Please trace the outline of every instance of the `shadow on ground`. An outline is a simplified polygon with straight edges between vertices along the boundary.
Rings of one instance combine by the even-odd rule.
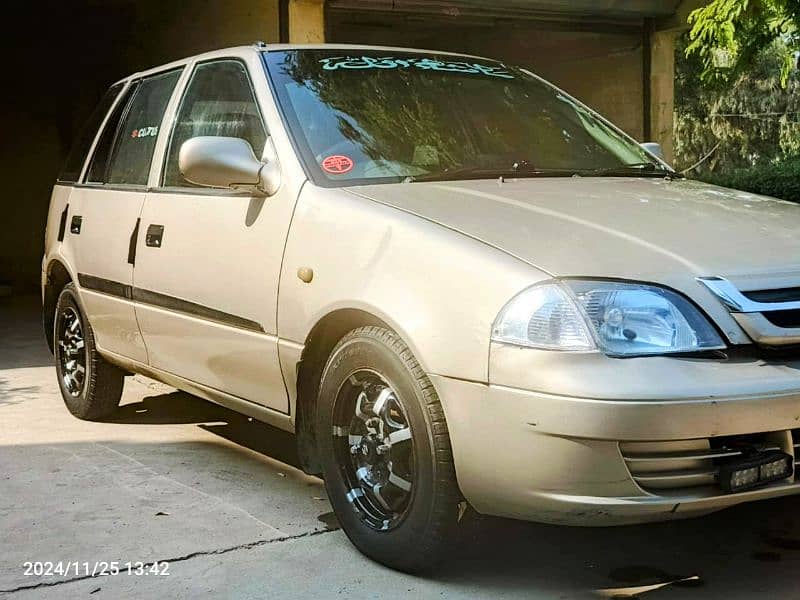
[[[123,405],[107,422],[126,424],[197,424],[203,429],[237,444],[289,465],[300,468],[293,435],[282,430],[180,391],[176,391],[171,393],[145,397],[142,401]]]
[[[796,571],[800,564],[800,524],[796,499],[783,498],[744,505],[705,517],[671,522],[611,528],[581,528],[524,523],[498,519],[486,519],[472,529],[469,543],[462,543],[456,556],[444,568],[440,576],[445,581],[468,581],[497,580],[492,584],[507,587],[522,587],[536,581],[540,583],[549,582],[552,589],[594,589],[648,585],[698,576],[698,580],[677,584],[700,597],[726,597],[747,598],[763,592],[766,597],[795,597]]]

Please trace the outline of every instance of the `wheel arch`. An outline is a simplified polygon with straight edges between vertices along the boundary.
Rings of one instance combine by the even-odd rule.
[[[350,331],[359,327],[372,325],[396,331],[392,326],[379,317],[362,309],[350,308],[340,308],[328,313],[318,320],[308,334],[297,368],[296,413],[295,430],[297,438],[298,454],[303,470],[310,474],[319,474],[321,469],[318,461],[315,421],[317,394],[323,369],[333,349],[340,339]]]
[[[43,289],[42,298],[42,320],[43,330],[50,352],[54,353],[53,340],[53,329],[55,321],[55,311],[59,295],[65,286],[74,281],[70,272],[63,262],[57,259],[53,259],[47,266],[46,275],[46,281]]]

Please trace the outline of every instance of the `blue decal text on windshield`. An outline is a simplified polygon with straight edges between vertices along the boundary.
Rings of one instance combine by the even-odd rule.
[[[507,79],[514,79],[514,76],[509,73],[501,66],[491,66],[482,64],[456,61],[452,62],[445,62],[427,58],[412,58],[376,57],[362,56],[360,57],[333,57],[320,60],[324,70],[351,69],[393,69],[414,67],[419,69],[469,74],[480,74]]]

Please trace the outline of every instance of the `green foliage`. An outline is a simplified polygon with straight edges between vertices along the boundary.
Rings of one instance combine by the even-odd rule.
[[[695,55],[701,60],[702,68],[699,74],[703,82],[713,84],[730,84],[743,72],[762,51],[778,39],[784,43],[781,59],[780,83],[785,86],[796,61],[796,52],[800,50],[800,2],[796,0],[713,0],[708,4],[692,12],[689,17],[690,33],[690,43],[686,49],[687,56]]]
[[[708,182],[723,186],[779,198],[800,203],[800,158],[794,158],[772,163],[766,163],[747,169],[730,171],[722,174],[708,175],[702,179]]]
[[[706,177],[710,174],[720,175],[738,169],[744,169],[781,160],[787,156],[800,155],[800,73],[793,71],[786,81],[785,86],[781,85],[782,61],[786,51],[786,44],[779,39],[763,49],[751,60],[749,69],[742,72],[725,88],[705,82],[701,77],[705,65],[700,57],[694,54],[686,55],[683,51],[690,42],[686,37],[679,39],[676,65],[675,122],[674,137],[675,141],[676,163],[679,169],[693,165],[718,144],[717,150],[690,176]]]

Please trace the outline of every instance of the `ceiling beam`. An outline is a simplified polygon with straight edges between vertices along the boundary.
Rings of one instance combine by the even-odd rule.
[[[484,0],[328,0],[328,6],[333,9],[367,12],[374,11],[421,14],[436,14],[454,17],[472,14],[492,14],[497,16],[525,18],[595,18],[621,20],[640,20],[644,18],[668,18],[676,9],[680,0],[499,0],[491,3]]]
[[[675,11],[672,15],[658,19],[656,21],[655,27],[657,31],[668,31],[679,32],[689,28],[688,21],[689,14],[693,11],[707,4],[709,4],[710,0],[682,0],[677,7]]]

